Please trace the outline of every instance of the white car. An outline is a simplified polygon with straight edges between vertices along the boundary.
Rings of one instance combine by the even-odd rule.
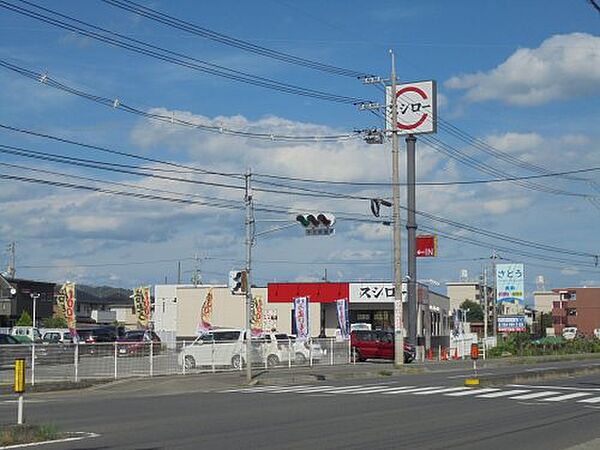
[[[229,367],[240,370],[246,362],[245,331],[238,329],[218,329],[199,336],[193,343],[183,348],[178,357],[179,364],[189,370],[198,367]],[[280,363],[281,357],[274,339],[268,339],[264,338],[251,338],[251,357],[252,364],[266,365],[272,368]]]
[[[563,330],[562,335],[564,339],[569,340],[574,340],[577,335],[577,327],[565,327]]]
[[[281,361],[287,361],[290,353],[290,348],[292,353],[291,357],[294,362],[299,365],[305,364],[312,358],[313,361],[318,361],[322,359],[326,353],[322,348],[319,343],[312,341],[308,341],[302,342],[297,340],[296,336],[283,333],[275,333],[274,336],[282,354]]]

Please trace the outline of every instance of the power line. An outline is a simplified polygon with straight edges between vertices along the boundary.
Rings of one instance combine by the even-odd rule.
[[[25,0],[18,1],[37,9],[72,22],[72,24],[33,10],[27,9],[5,1],[0,1],[0,6],[17,13],[43,22],[114,46],[190,69],[244,83],[287,93],[340,103],[353,104],[364,102],[364,100],[352,97],[338,95],[281,82],[229,68],[176,52],[123,35],[41,6]],[[82,28],[76,24],[82,25],[91,29]]]
[[[86,92],[64,84],[52,78],[46,73],[39,73],[0,59],[0,66],[51,87],[102,105],[109,108],[124,111],[142,117],[164,123],[177,125],[208,132],[224,135],[271,141],[279,141],[299,143],[306,142],[331,142],[352,140],[358,138],[356,133],[325,135],[288,135],[271,132],[254,132],[238,130],[216,125],[207,125],[176,117],[174,113],[170,115],[151,113],[134,106],[129,105],[119,98],[109,98]]]
[[[102,0],[108,4],[163,24],[186,32],[201,37],[208,39],[230,46],[266,57],[308,68],[317,70],[336,75],[358,78],[362,78],[370,76],[366,73],[338,67],[299,57],[282,52],[274,50],[232,37],[175,17],[148,7],[139,4],[129,0]]]
[[[11,131],[52,140],[59,142],[99,151],[106,153],[127,157],[140,160],[174,167],[180,169],[184,169],[202,174],[215,175],[234,178],[243,178],[243,174],[220,172],[197,167],[154,158],[108,148],[92,144],[85,143],[31,130],[16,127],[0,123],[0,128]],[[173,171],[179,173],[187,173],[180,171]],[[152,170],[162,170],[156,168]]]
[[[545,174],[516,177],[497,178],[484,180],[455,181],[443,182],[417,182],[416,186],[444,186],[465,185],[488,184],[533,179],[559,177],[566,175],[585,173],[592,172],[600,170],[600,166],[596,167],[557,172],[552,172]],[[390,182],[363,182],[343,181],[320,179],[313,179],[257,173],[256,172],[255,176],[264,178],[286,180],[307,183],[324,184],[365,187],[390,187],[394,184]],[[408,183],[399,183],[400,186],[406,186]],[[263,183],[256,179],[255,183]]]

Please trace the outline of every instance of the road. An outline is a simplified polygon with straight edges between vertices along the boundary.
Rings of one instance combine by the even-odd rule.
[[[536,384],[485,387],[475,391],[463,388],[460,381],[449,372],[423,376],[419,375],[331,382],[305,383],[298,385],[263,385],[251,387],[208,387],[197,377],[172,377],[134,382],[123,382],[81,391],[29,395],[25,410],[28,423],[53,423],[63,430],[96,432],[100,436],[73,443],[49,444],[46,449],[192,449],[205,448],[318,449],[409,448],[446,449],[567,449],[587,442],[585,449],[600,448],[600,383],[596,375]],[[17,408],[13,400],[4,396],[0,402],[0,423],[5,424],[14,420]]]

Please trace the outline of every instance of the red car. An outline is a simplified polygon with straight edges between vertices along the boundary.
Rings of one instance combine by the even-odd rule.
[[[355,353],[357,361],[364,361],[368,359],[377,359],[394,360],[394,332],[386,331],[356,330],[351,332],[351,347]],[[404,347],[404,363],[411,363],[415,358],[415,347],[405,342]]]
[[[149,355],[151,346],[152,346],[152,353],[155,355],[161,352],[161,341],[158,335],[152,331],[138,330],[133,330],[131,331],[127,331],[122,337],[117,340],[117,352],[118,356],[134,356]]]

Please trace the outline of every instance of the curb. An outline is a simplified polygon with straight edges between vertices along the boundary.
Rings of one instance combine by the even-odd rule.
[[[516,384],[524,382],[539,381],[567,378],[575,376],[581,376],[592,375],[600,373],[600,367],[596,366],[597,367],[584,367],[534,371],[508,375],[488,376],[480,377],[480,386],[490,386],[515,383]]]

